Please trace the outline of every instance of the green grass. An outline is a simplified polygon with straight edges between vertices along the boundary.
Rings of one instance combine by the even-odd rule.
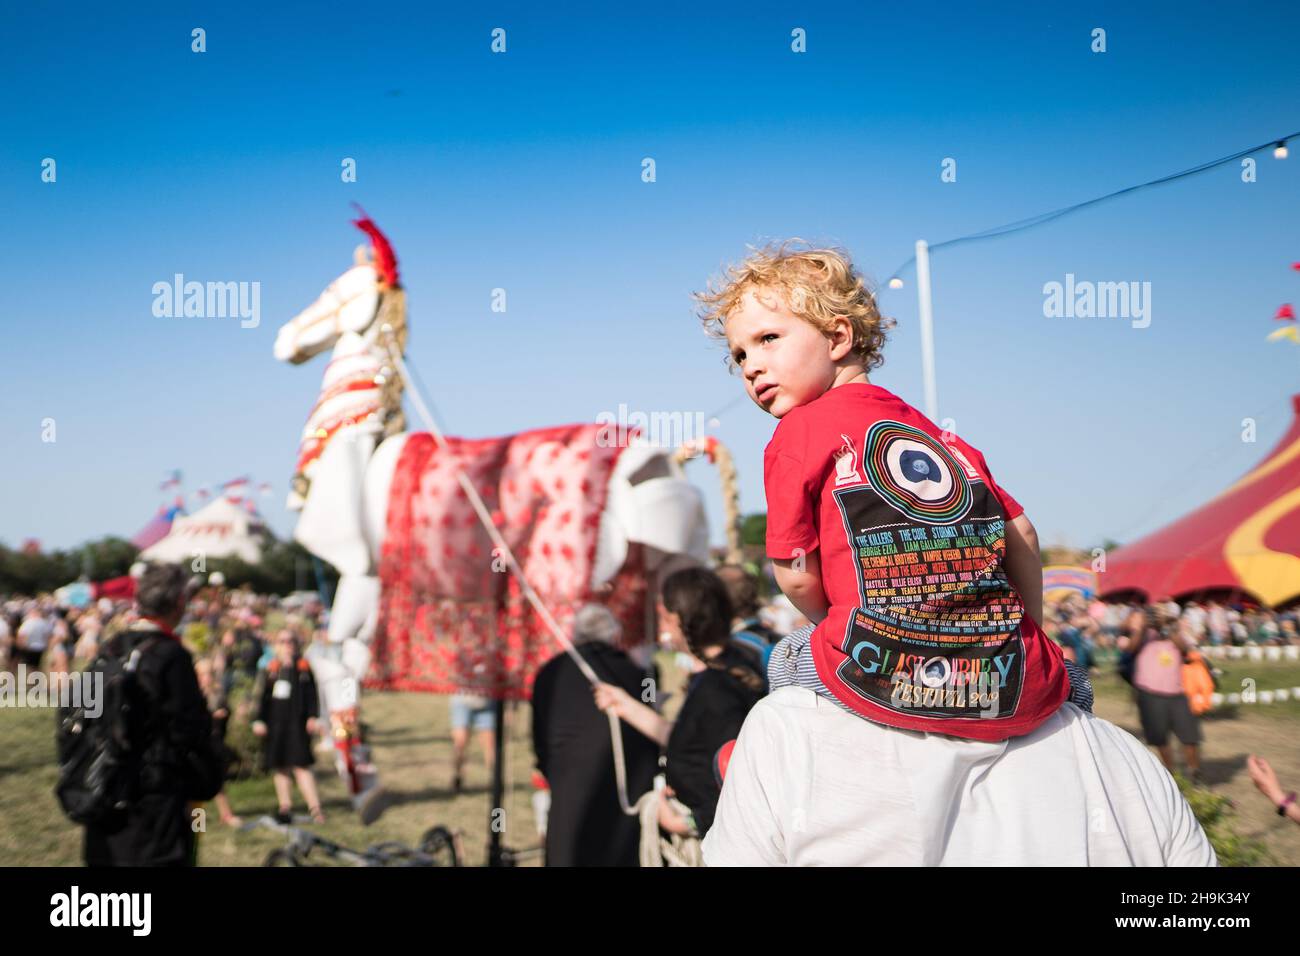
[[[82,831],[68,822],[62,815],[54,796],[57,772],[54,744],[56,718],[53,709],[0,708],[0,738],[4,743],[0,757],[0,865],[63,865],[80,861]]]
[[[447,698],[422,694],[366,693],[363,708],[382,777],[393,801],[375,825],[361,825],[329,758],[321,757],[315,769],[328,822],[312,829],[331,840],[357,850],[391,839],[414,847],[426,830],[438,823],[461,832],[466,864],[481,865],[486,859],[490,784],[476,737],[471,744],[464,794],[451,794],[451,752]],[[1281,819],[1254,790],[1244,770],[1245,754],[1256,751],[1270,757],[1286,788],[1300,787],[1300,757],[1292,756],[1300,717],[1300,701],[1218,708],[1205,722],[1205,757],[1213,789],[1187,793],[1227,862],[1300,864],[1300,827]],[[55,714],[52,710],[0,707],[0,865],[80,865],[82,831],[63,816],[52,793],[56,779],[54,747]],[[504,839],[508,846],[522,848],[538,844],[530,801],[532,755],[527,704],[509,707]],[[238,832],[219,823],[214,805],[209,804],[207,832],[201,838],[199,856],[202,865],[258,866],[284,839],[269,830]],[[1255,679],[1257,690],[1300,686],[1300,664],[1234,661],[1219,663],[1222,690],[1239,689],[1242,678]],[[1098,714],[1136,733],[1137,723],[1131,688],[1105,666],[1094,673]],[[248,819],[275,811],[276,801],[269,776],[230,783],[228,792],[235,811]],[[667,657],[660,660],[663,694],[680,688],[681,678]],[[1269,847],[1266,858],[1256,853],[1259,841]],[[296,812],[306,811],[295,790]]]
[[[478,734],[472,734],[462,794],[451,793],[452,761],[448,697],[437,695],[366,692],[362,710],[390,806],[369,828],[359,822],[330,755],[319,756],[315,769],[327,823],[310,828],[330,840],[356,850],[384,841],[399,841],[415,848],[421,836],[434,825],[444,825],[461,834],[461,845],[467,866],[486,863],[490,805],[490,783]],[[80,865],[82,830],[64,817],[53,794],[57,774],[54,738],[56,719],[54,710],[0,707],[0,852],[0,865]],[[530,707],[526,703],[508,704],[503,840],[509,848],[525,848],[540,845],[531,804],[533,762]],[[258,866],[270,851],[285,844],[283,838],[269,830],[236,831],[220,823],[215,804],[209,802],[199,852],[200,865]],[[260,814],[273,814],[278,807],[270,775],[230,782],[226,790],[235,813],[248,822]],[[660,655],[661,695],[678,691],[685,682],[671,655]],[[670,700],[666,711],[671,716],[679,705],[680,693]],[[295,787],[295,813],[307,812]]]
[[[452,771],[447,697],[394,693],[366,695],[364,715],[373,728],[372,742],[391,805],[372,827],[362,826],[328,755],[317,759],[316,772],[327,822],[310,828],[331,840],[359,851],[372,843],[393,840],[416,846],[423,832],[438,823],[463,833],[462,846],[468,865],[485,862],[490,806],[490,783],[477,736],[472,739],[466,767],[465,791],[457,796],[450,791]],[[80,865],[82,830],[64,817],[53,794],[57,774],[54,746],[55,714],[49,709],[0,708],[0,738],[6,743],[0,756],[0,865]],[[504,838],[507,845],[522,848],[539,844],[530,801],[532,753],[527,704],[509,707]],[[269,851],[284,844],[283,838],[269,830],[238,831],[220,824],[215,805],[209,802],[199,852],[201,865],[259,866]],[[270,775],[229,783],[227,790],[234,811],[248,821],[261,814],[274,814],[277,804]],[[295,812],[305,814],[305,806],[295,788]]]

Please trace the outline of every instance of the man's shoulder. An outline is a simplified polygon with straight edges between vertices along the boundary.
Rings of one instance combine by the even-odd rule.
[[[1095,765],[1106,768],[1111,775],[1118,774],[1153,781],[1162,781],[1168,774],[1154,753],[1133,734],[1106,719],[1067,702],[1038,729],[1022,738],[1012,738],[1015,746],[1027,746],[1046,737],[1062,734],[1068,735],[1076,754],[1086,751],[1091,754]]]
[[[1067,702],[1058,710],[1058,716],[1063,723],[1076,731],[1098,739],[1109,746],[1127,749],[1158,763],[1157,759],[1144,743],[1131,733],[1112,722],[1090,711],[1086,711],[1073,704]]]
[[[792,714],[808,710],[815,710],[817,706],[817,695],[811,689],[795,686],[784,686],[774,690],[759,701],[755,707],[755,711],[771,712],[775,719],[786,719]]]
[[[111,645],[113,653],[122,654],[128,647],[141,650],[141,659],[148,661],[157,669],[169,668],[179,664],[187,664],[192,666],[193,659],[191,653],[179,640],[157,629],[140,629],[128,628],[115,635],[106,644]]]
[[[809,688],[797,686],[785,686],[772,691],[757,702],[746,719],[746,727],[753,724],[756,732],[789,735],[823,734],[844,732],[872,735],[884,728],[847,713],[833,702],[820,696]]]

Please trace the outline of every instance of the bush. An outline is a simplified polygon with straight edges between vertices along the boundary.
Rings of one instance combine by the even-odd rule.
[[[206,622],[192,622],[186,626],[181,636],[182,642],[196,658],[206,656],[214,644],[213,637]]]
[[[129,541],[111,536],[86,544],[77,549],[46,552],[31,552],[12,549],[0,544],[0,594],[34,595],[53,591],[84,576],[92,580],[100,581],[126,575],[139,552]]]
[[[231,714],[227,726],[226,745],[238,758],[238,765],[232,769],[232,776],[236,779],[247,779],[265,775],[260,760],[262,748],[261,740],[253,733],[251,724],[256,717],[257,698],[256,693],[257,681],[242,674],[235,678],[226,701]]]
[[[1243,867],[1275,863],[1263,844],[1259,841],[1239,836],[1232,826],[1231,818],[1235,815],[1232,802],[1228,798],[1193,784],[1180,773],[1175,773],[1175,779],[1182,793],[1205,832],[1217,856],[1220,866]]]

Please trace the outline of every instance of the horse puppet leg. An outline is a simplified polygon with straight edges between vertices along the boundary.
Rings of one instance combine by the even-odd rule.
[[[364,823],[373,822],[382,808],[376,798],[383,792],[360,729],[360,688],[370,662],[368,643],[375,629],[379,604],[379,582],[373,571],[371,543],[367,540],[363,515],[363,489],[368,465],[375,449],[376,429],[353,425],[336,436],[319,459],[294,537],[311,552],[337,567],[341,576],[330,614],[328,645],[314,647],[308,658],[314,671],[336,749],[336,766]]]
[[[370,748],[363,740],[360,724],[359,678],[353,675],[364,674],[364,662],[369,660],[369,650],[360,641],[350,640],[342,644],[331,644],[324,647],[316,646],[308,656],[317,681],[325,710],[329,715],[331,736],[335,747],[336,768],[348,789],[353,805],[366,825],[373,822],[383,810],[378,798],[383,792],[377,771],[371,759]]]

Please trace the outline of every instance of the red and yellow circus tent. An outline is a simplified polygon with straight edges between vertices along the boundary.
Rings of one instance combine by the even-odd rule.
[[[1292,397],[1293,417],[1290,427],[1272,451],[1249,472],[1215,498],[1180,519],[1108,555],[1105,572],[1099,575],[1100,594],[1104,599],[1134,596],[1148,600],[1173,599],[1209,592],[1233,592],[1273,608],[1300,600],[1300,394]]]

